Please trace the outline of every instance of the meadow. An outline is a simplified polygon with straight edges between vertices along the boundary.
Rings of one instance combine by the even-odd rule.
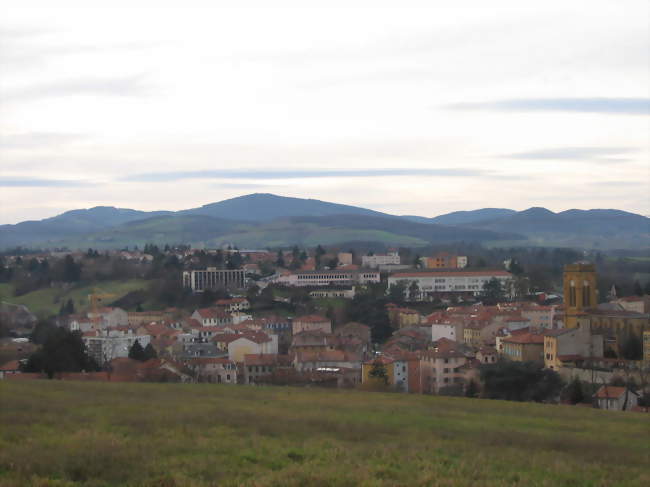
[[[88,295],[94,292],[113,294],[109,301],[117,300],[132,291],[148,287],[148,281],[140,279],[104,281],[94,285],[80,284],[66,287],[61,285],[41,289],[19,296],[13,296],[13,285],[5,283],[0,283],[0,300],[15,304],[26,305],[36,316],[45,317],[58,313],[62,302],[72,299],[77,311],[88,309],[90,305]]]
[[[647,415],[601,411],[583,408],[469,399],[317,389],[230,386],[205,384],[127,384],[49,381],[3,381],[0,385],[0,486],[261,486],[643,486],[650,485],[650,422]]]

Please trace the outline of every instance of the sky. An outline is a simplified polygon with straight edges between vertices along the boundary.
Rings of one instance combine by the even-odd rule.
[[[4,0],[0,6],[0,220],[1,224],[48,217],[68,210],[103,205],[144,210],[180,210],[251,193],[271,193],[355,205],[389,213],[428,216],[489,206],[521,210],[538,205],[557,211],[575,208],[617,208],[650,216],[650,5],[647,1],[445,2],[308,2],[272,2],[56,1]]]

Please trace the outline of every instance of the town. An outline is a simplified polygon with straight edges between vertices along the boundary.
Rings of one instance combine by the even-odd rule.
[[[473,248],[464,256],[452,250],[395,248],[377,249],[304,248],[249,250],[235,248],[205,249],[147,244],[143,250],[68,252],[6,251],[0,262],[2,336],[0,378],[6,380],[52,379],[115,382],[193,382],[223,384],[300,386],[503,399],[579,405],[611,410],[647,412],[650,405],[650,285],[620,277],[620,269],[609,272],[605,289],[598,268],[608,268],[606,257],[566,250],[544,251],[545,263],[532,251],[482,254]],[[42,307],[20,304],[22,295],[53,301]],[[133,289],[115,288],[115,282],[136,283]]]

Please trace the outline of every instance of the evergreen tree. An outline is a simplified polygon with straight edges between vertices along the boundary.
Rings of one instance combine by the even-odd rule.
[[[576,404],[584,402],[585,396],[583,390],[581,381],[577,377],[573,377],[575,378],[568,384],[566,392],[566,399],[572,404]]]
[[[78,372],[83,370],[88,371],[99,370],[96,362],[86,354],[85,346],[79,331],[71,332],[63,328],[54,327],[47,337],[42,347],[31,355],[25,368],[26,372],[44,372],[51,378],[55,373],[62,372]]]
[[[73,299],[69,298],[66,304],[65,311],[66,314],[74,314],[75,310]]]
[[[128,355],[129,358],[140,361],[143,361],[147,360],[144,349],[139,342],[139,340],[136,340],[130,349]]]
[[[643,296],[644,292],[643,293],[643,289],[639,281],[637,279],[634,283],[634,294],[637,296]]]
[[[151,343],[148,343],[143,352],[144,354],[144,361],[157,358],[157,353],[155,349],[152,345]]]
[[[388,376],[386,368],[384,364],[379,361],[375,361],[373,364],[369,373],[369,376],[382,381],[386,386],[388,383]]]
[[[283,253],[280,249],[277,254],[276,265],[279,267],[285,267],[285,263],[283,255]]]

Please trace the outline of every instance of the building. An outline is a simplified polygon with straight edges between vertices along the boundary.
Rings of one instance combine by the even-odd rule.
[[[544,361],[545,367],[556,370],[562,366],[564,359],[570,358],[573,359],[578,356],[584,358],[602,357],[604,350],[603,335],[593,334],[585,327],[579,328],[568,328],[543,331],[544,341]]]
[[[209,267],[204,270],[198,270],[184,271],[182,276],[184,287],[191,288],[193,292],[202,292],[207,289],[239,289],[244,288],[246,283],[245,272],[243,269],[218,269],[213,267]]]
[[[309,292],[310,297],[315,298],[323,298],[330,299],[334,298],[353,299],[355,295],[355,287],[353,286],[350,288],[326,288],[315,290]]]
[[[544,363],[544,336],[530,332],[515,334],[501,340],[503,347],[503,355],[510,360],[522,362],[531,361]]]
[[[191,316],[192,319],[196,320],[204,327],[224,327],[233,324],[232,316],[221,309],[217,308],[202,308],[195,311]]]
[[[137,340],[144,349],[150,342],[152,338],[148,335],[141,335],[129,334],[116,336],[108,334],[103,336],[83,336],[82,339],[86,347],[87,353],[100,365],[120,357],[128,357],[130,349]]]
[[[482,293],[484,285],[493,278],[501,282],[503,289],[511,289],[509,284],[512,280],[512,276],[509,272],[501,270],[477,270],[473,271],[461,270],[441,270],[439,271],[428,271],[400,272],[392,274],[388,279],[388,287],[402,282],[405,286],[405,294],[409,292],[409,287],[414,281],[418,287],[419,300],[425,300],[440,294],[455,294],[462,293],[476,297]]]
[[[332,285],[349,287],[356,284],[380,283],[380,272],[366,269],[358,270],[324,270],[300,271],[293,273],[288,273],[280,276],[274,281],[280,284],[302,287],[306,286],[321,287]]]
[[[603,385],[598,390],[594,396],[599,409],[622,411],[630,410],[634,408],[638,405],[638,394],[637,394],[626,387],[622,387]]]
[[[352,265],[353,263],[353,257],[352,253],[348,252],[341,252],[337,254],[338,261],[338,265],[341,266],[348,265]]]
[[[596,309],[598,303],[597,298],[597,278],[595,266],[592,264],[584,262],[570,264],[565,266],[563,275],[564,303],[565,316],[564,321],[564,326],[568,328],[576,328],[580,317],[584,316],[586,311],[590,309]]]
[[[398,265],[401,263],[399,254],[395,250],[386,254],[378,254],[366,256],[362,256],[362,267],[373,269],[377,268],[381,265]]]
[[[243,362],[245,355],[273,354],[278,355],[278,339],[277,335],[270,335],[260,332],[248,333],[240,335],[236,340],[231,341],[228,345],[228,358],[232,361],[238,363]]]
[[[307,315],[294,318],[292,322],[292,332],[294,335],[305,331],[313,331],[320,330],[327,334],[332,334],[331,319],[318,315]]]
[[[424,257],[420,258],[420,265],[426,269],[447,269],[464,268],[467,266],[468,260],[466,256],[459,256],[445,252],[441,252],[431,257]]]
[[[246,354],[243,358],[244,384],[254,384],[260,381],[261,378],[271,376],[277,371],[281,369],[290,369],[292,365],[291,357],[287,355],[269,354]]]
[[[222,308],[227,312],[239,312],[244,311],[250,309],[250,305],[249,301],[245,298],[241,297],[236,297],[234,298],[217,300],[216,305],[217,307]]]
[[[101,329],[113,328],[121,326],[125,326],[129,324],[128,313],[123,309],[115,307],[114,308],[108,307],[101,308],[95,312],[88,312],[88,317],[89,319],[98,321]]]
[[[187,360],[188,367],[194,371],[198,382],[222,383],[229,384],[237,384],[237,367],[235,363],[226,358],[206,357],[199,357]]]

